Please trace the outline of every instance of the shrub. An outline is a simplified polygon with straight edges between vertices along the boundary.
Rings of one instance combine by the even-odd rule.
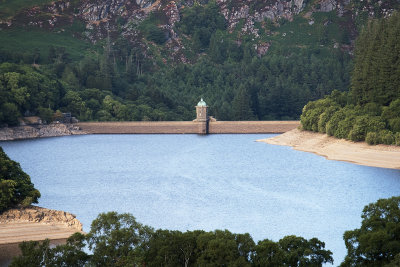
[[[341,109],[339,110],[333,114],[331,118],[326,125],[326,133],[331,136],[335,136],[335,134],[337,130],[339,122],[345,119],[346,117],[344,109]]]
[[[383,130],[379,132],[379,136],[381,143],[388,145],[390,145],[394,144],[395,140],[394,134],[391,131],[387,130]]]
[[[301,116],[301,123],[303,127],[303,129],[317,132],[318,130],[319,132],[319,125],[320,115],[330,109],[333,109],[330,111],[333,115],[334,110],[338,108],[336,104],[331,99],[327,98],[319,100],[310,102],[303,108],[303,112]]]
[[[382,121],[381,117],[377,116],[371,117],[369,116],[367,121],[367,125],[366,132],[378,132],[381,130],[385,129],[385,125],[386,126],[384,121]]]
[[[382,118],[385,120],[389,121],[390,119],[397,118],[400,116],[400,99],[395,99],[397,100],[392,101],[388,107],[384,107],[382,113]]]
[[[167,34],[160,28],[155,25],[150,25],[146,28],[146,32],[145,34],[147,39],[156,43],[160,45],[166,42],[167,38]]]
[[[360,141],[364,141],[365,139],[365,132],[363,128],[359,125],[354,125],[353,129],[349,131],[348,139],[355,142]]]
[[[370,145],[374,145],[379,144],[379,142],[378,133],[374,132],[368,132],[366,136],[365,141]]]
[[[398,133],[395,133],[395,143],[394,144],[398,146],[400,146],[400,132],[396,132]]]
[[[318,132],[325,133],[326,133],[326,125],[329,120],[330,120],[333,115],[338,109],[338,107],[329,107],[328,109],[319,116],[318,127]]]
[[[369,132],[377,132],[384,129],[385,127],[385,123],[379,118],[381,117],[364,115],[365,116],[358,116],[355,121],[353,128],[349,133],[348,138],[349,139],[353,141],[361,141],[365,140],[366,134]]]
[[[389,126],[391,131],[396,132],[400,132],[400,118],[398,117],[396,118],[390,119],[389,122]],[[400,117],[400,114],[399,115]]]
[[[352,130],[355,119],[355,117],[353,116],[348,116],[343,120],[339,122],[338,126],[334,135],[337,138],[348,138],[350,131]]]
[[[39,107],[38,110],[38,114],[40,118],[41,118],[44,123],[50,123],[52,122],[52,118],[54,113],[50,108]]]

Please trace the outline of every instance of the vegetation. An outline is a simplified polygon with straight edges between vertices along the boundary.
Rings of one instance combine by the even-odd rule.
[[[347,53],[333,47],[335,43],[348,43],[347,30],[337,25],[346,23],[345,18],[340,18],[332,13],[313,13],[314,24],[310,25],[306,19],[298,17],[292,22],[286,21],[274,22],[266,20],[255,25],[260,36],[257,40],[250,34],[240,33],[240,22],[232,32],[228,32],[225,20],[214,1],[206,4],[183,8],[181,22],[177,23],[174,30],[180,38],[185,47],[182,55],[188,62],[178,62],[168,47],[170,37],[165,29],[160,26],[168,20],[163,12],[157,10],[136,26],[119,18],[116,23],[139,31],[141,39],[134,44],[119,34],[112,34],[94,44],[84,40],[87,33],[86,25],[75,18],[73,24],[67,24],[51,29],[41,29],[31,26],[14,26],[0,30],[0,94],[6,96],[0,98],[0,125],[16,125],[18,117],[26,114],[40,116],[48,122],[53,119],[50,113],[69,112],[80,120],[108,121],[117,120],[192,120],[195,116],[193,106],[203,96],[210,107],[210,113],[220,120],[275,120],[298,119],[302,108],[308,101],[323,97],[335,89],[341,90],[349,85],[349,74],[350,58]],[[254,48],[261,46],[270,47],[265,55]],[[14,77],[14,84],[9,83],[9,76]],[[5,5],[11,5],[11,1],[3,1]],[[38,84],[34,79],[43,81]]]
[[[210,232],[198,230],[185,232],[156,229],[138,223],[131,214],[101,213],[92,223],[90,232],[86,236],[77,232],[69,238],[66,244],[50,248],[48,239],[42,243],[36,241],[25,242],[20,245],[22,256],[15,258],[10,266],[153,266],[300,266],[321,266],[325,263],[333,263],[332,253],[325,249],[325,244],[316,238],[308,240],[295,236],[287,236],[276,242],[266,239],[255,244],[249,234],[235,234],[228,231],[217,230]],[[363,210],[361,228],[344,232],[344,239],[348,252],[345,259],[340,266],[398,266],[400,259],[400,197],[393,197],[388,199],[381,199],[366,206]],[[84,248],[87,244],[90,248],[91,254]]]
[[[20,245],[22,256],[14,259],[11,266],[80,266],[86,265],[91,266],[321,266],[325,263],[333,263],[332,253],[325,249],[325,244],[315,238],[308,240],[301,237],[287,236],[277,242],[265,239],[255,244],[249,234],[235,234],[225,230],[218,230],[207,232],[199,230],[185,232],[156,229],[138,223],[132,215],[110,212],[100,214],[92,223],[90,232],[85,236],[78,232],[69,238],[66,244],[50,249],[48,239],[45,243],[33,242],[25,242]],[[83,247],[88,244],[92,254],[87,254]]]
[[[18,163],[10,159],[6,154],[0,146],[0,213],[10,208],[14,207],[18,205],[27,206],[33,203],[38,203],[38,199],[40,198],[40,194],[38,190],[34,188],[34,186],[31,182],[30,177],[23,171]]]
[[[6,19],[13,16],[14,15],[19,11],[27,7],[32,7],[36,5],[46,4],[47,3],[51,2],[51,0],[30,0],[27,5],[27,1],[21,0],[3,0],[1,1],[0,2],[0,18],[6,18]]]
[[[371,144],[393,144],[400,145],[400,46],[400,13],[394,13],[391,18],[371,21],[358,38],[355,54],[354,70],[352,74],[350,91],[341,93],[336,91],[323,99],[308,103],[304,108],[301,117],[302,126],[305,130],[318,131],[329,135],[354,141],[365,141]]]
[[[367,205],[364,209],[362,215],[362,221],[361,228],[345,232],[344,238],[348,253],[344,261],[340,266],[397,266],[400,262],[400,197],[394,197],[387,199],[381,199],[374,203]]]

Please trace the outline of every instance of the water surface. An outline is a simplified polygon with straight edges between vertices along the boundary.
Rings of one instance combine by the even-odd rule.
[[[293,150],[289,147],[271,145],[254,141],[274,135],[258,135],[89,135],[6,142],[0,144],[9,156],[20,163],[42,195],[39,205],[47,208],[70,211],[84,224],[84,230],[89,231],[91,221],[101,212],[114,211],[132,213],[140,222],[156,228],[187,230],[201,229],[205,230],[226,229],[236,233],[249,232],[255,241],[267,238],[276,241],[285,236],[293,234],[307,238],[317,237],[326,243],[326,247],[334,253],[335,265],[339,264],[346,254],[344,242],[342,238],[344,231],[360,227],[360,216],[364,206],[379,199],[400,195],[400,171],[355,165],[350,163],[327,160],[317,155]]]

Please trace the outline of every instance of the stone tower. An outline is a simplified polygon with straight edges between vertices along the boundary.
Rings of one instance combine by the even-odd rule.
[[[209,121],[208,112],[208,107],[204,100],[201,98],[196,107],[196,118],[194,121],[198,123],[199,133],[200,134],[208,134],[208,125]]]

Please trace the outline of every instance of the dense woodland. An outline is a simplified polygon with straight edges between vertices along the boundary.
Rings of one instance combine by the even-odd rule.
[[[342,93],[335,91],[324,99],[308,103],[304,108],[301,118],[303,129],[325,133],[329,135],[354,141],[365,141],[371,144],[393,144],[400,145],[400,17],[400,13],[395,13],[390,18],[371,21],[358,38],[355,53],[354,69],[352,73],[350,91]]]
[[[0,38],[5,41],[0,46],[0,124],[16,125],[18,117],[25,115],[38,115],[48,122],[54,120],[60,112],[70,112],[80,120],[108,121],[113,120],[192,120],[194,116],[194,106],[202,96],[210,107],[210,114],[221,120],[276,120],[299,119],[303,107],[308,101],[319,99],[334,90],[345,90],[349,84],[350,57],[347,52],[333,47],[335,42],[350,43],[346,29],[340,29],[338,25],[344,22],[333,13],[316,13],[313,26],[300,17],[291,22],[283,20],[274,22],[266,21],[259,25],[261,38],[254,41],[254,36],[240,33],[236,30],[232,33],[228,32],[225,20],[214,1],[204,5],[197,5],[183,9],[181,21],[175,25],[175,30],[181,37],[186,48],[185,55],[189,62],[175,62],[165,55],[167,38],[159,24],[163,14],[155,13],[144,20],[138,27],[146,45],[146,49],[139,45],[130,43],[122,36],[112,36],[93,44],[81,39],[71,38],[86,29],[77,21],[60,33],[44,32],[44,30],[14,27],[0,31]],[[255,45],[261,41],[271,45],[265,56],[256,52]],[[20,46],[31,41],[33,46]],[[70,46],[62,46],[68,41]]]

